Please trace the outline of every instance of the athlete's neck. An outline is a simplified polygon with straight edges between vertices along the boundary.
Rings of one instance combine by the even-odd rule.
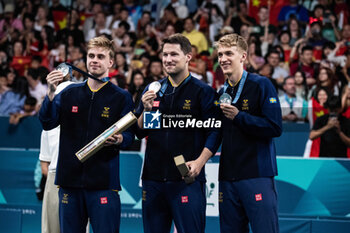
[[[240,80],[243,74],[243,68],[239,70],[238,70],[235,72],[234,72],[228,76],[228,78],[230,82],[232,85],[236,85]]]
[[[175,87],[179,86],[189,75],[189,74],[188,70],[185,74],[185,72],[180,73],[182,74],[174,75],[169,75],[169,79],[170,79],[172,85]]]

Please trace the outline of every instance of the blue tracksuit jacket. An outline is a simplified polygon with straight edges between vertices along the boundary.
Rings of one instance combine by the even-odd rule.
[[[138,130],[137,136],[141,138],[148,136],[142,179],[158,181],[181,181],[182,178],[176,166],[173,158],[178,155],[182,154],[186,161],[194,160],[199,157],[204,147],[207,147],[211,152],[215,153],[220,143],[219,136],[219,129],[215,128],[177,128],[148,129]],[[158,93],[154,103],[159,103],[159,105],[154,105],[152,111],[160,111],[163,115],[177,115],[175,114],[189,115],[193,118],[204,120],[211,118],[214,119],[219,119],[219,109],[214,103],[216,96],[215,91],[208,85],[189,75],[178,87],[173,87],[167,77],[159,81],[162,85],[161,93],[165,86],[166,87],[162,96]],[[205,175],[203,168],[197,179],[200,181],[205,181]],[[137,109],[137,114],[141,114],[143,110],[142,102]],[[147,86],[144,92],[148,90]]]
[[[278,97],[274,87],[270,81],[265,77],[254,74],[248,73],[242,92],[239,99],[235,105],[240,112],[233,120],[223,117],[223,124],[222,129],[223,137],[222,150],[220,159],[219,180],[231,181],[261,177],[271,177],[277,175],[276,154],[273,138],[281,135],[282,131],[282,122],[281,111]],[[235,97],[239,84],[233,87],[228,84],[228,87],[225,92],[231,95],[232,99]],[[219,92],[220,96],[224,89]]]
[[[123,137],[123,143],[119,146],[108,146],[104,147],[98,152],[83,163],[81,163],[75,155],[75,153],[129,112],[133,111],[134,105],[130,94],[109,82],[97,91],[92,91],[86,82],[70,85],[56,96],[51,103],[47,96],[40,109],[39,118],[45,130],[49,130],[59,125],[61,126],[58,163],[57,165],[56,184],[66,188],[108,189],[115,189],[120,190],[119,171],[119,148],[124,148],[130,145],[134,138],[134,134],[129,130],[122,133]]]

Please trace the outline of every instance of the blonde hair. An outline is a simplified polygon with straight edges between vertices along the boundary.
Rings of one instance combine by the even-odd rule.
[[[109,51],[110,58],[113,60],[115,55],[114,44],[113,40],[110,40],[104,36],[101,36],[93,38],[88,42],[87,46],[87,50],[89,50],[93,48],[100,47],[98,48],[103,48]]]
[[[245,39],[241,36],[235,33],[231,33],[233,34],[228,34],[221,37],[218,41],[214,43],[214,45],[216,48],[221,47],[230,47],[237,46],[237,49],[242,50],[240,51],[248,53],[248,45]]]

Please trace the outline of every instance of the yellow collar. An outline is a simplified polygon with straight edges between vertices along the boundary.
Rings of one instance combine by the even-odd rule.
[[[173,87],[177,87],[181,85],[183,81],[187,79],[190,75],[189,73],[188,76],[181,81],[178,85],[176,85],[173,83],[171,78],[170,77],[169,75],[168,78],[168,79]]]

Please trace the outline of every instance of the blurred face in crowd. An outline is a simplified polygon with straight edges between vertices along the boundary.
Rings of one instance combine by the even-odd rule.
[[[260,22],[266,22],[264,21],[268,20],[269,16],[269,13],[267,8],[263,7],[262,9],[261,7],[258,13],[258,15]]]
[[[260,75],[271,78],[272,69],[271,65],[267,64],[264,64],[260,70],[259,73]]]
[[[246,15],[247,15],[247,7],[245,3],[239,3],[239,6],[241,14]]]
[[[184,53],[181,49],[181,48],[180,44],[171,44],[168,43],[164,44],[162,52],[163,52],[162,63],[163,61],[163,66],[166,72],[171,76],[175,76],[183,72],[183,71],[188,69],[188,64],[192,57],[192,54],[184,54]]]
[[[124,66],[125,64],[125,60],[124,56],[120,54],[116,54],[116,61],[117,67]]]
[[[321,69],[319,74],[318,77],[319,81],[321,82],[321,86],[326,86],[328,85],[330,80],[329,79],[328,74],[326,69]]]
[[[95,21],[97,26],[100,27],[105,27],[106,19],[104,13],[101,12],[99,13],[95,16]]]
[[[240,34],[243,38],[248,39],[249,37],[249,32],[248,28],[249,29],[247,25],[242,25],[240,29]]]
[[[5,87],[7,86],[7,78],[4,76],[0,76],[0,90],[1,90]]]
[[[317,97],[317,98],[320,104],[323,106],[324,104],[327,100],[328,96],[325,90],[322,89],[318,92]]]
[[[123,10],[123,12],[122,10],[120,16],[121,20],[127,21],[127,20],[129,16],[129,14],[127,10]]]
[[[138,73],[134,76],[134,85],[137,87],[139,87],[143,85],[144,81],[144,79],[142,75]]]
[[[46,9],[43,7],[39,7],[37,11],[37,18],[40,19],[45,19],[47,15],[46,13]]]
[[[297,71],[294,76],[296,86],[297,85],[302,85],[304,80],[304,79],[301,72]]]
[[[290,40],[290,38],[288,34],[287,33],[283,33],[280,38],[280,42],[283,44],[289,44]]]
[[[299,28],[298,22],[294,19],[292,19],[290,23],[290,30],[293,31],[300,29]]]
[[[22,56],[23,54],[23,47],[22,43],[17,41],[17,43],[16,41],[13,48],[14,54],[14,56]]]
[[[284,89],[286,94],[289,96],[294,96],[296,92],[296,89],[295,82],[294,78],[288,78],[283,86]]]
[[[346,25],[343,27],[342,34],[342,38],[348,40],[350,39],[350,25],[348,25],[350,24]]]
[[[109,52],[107,49],[100,47],[94,47],[90,49],[89,50],[87,56],[87,68],[90,73],[96,77],[101,78],[106,77],[108,74],[108,70],[112,67],[113,63],[112,59],[110,57]]]
[[[315,9],[314,12],[314,17],[317,18],[323,17],[323,13],[324,13],[322,8],[319,7]]]
[[[184,25],[184,27],[185,31],[189,33],[190,32],[194,29],[194,26],[191,19],[186,19]]]
[[[16,73],[15,75],[14,71],[11,71],[7,73],[7,80],[9,85],[11,85],[14,81],[16,77]]]
[[[268,57],[267,59],[269,64],[273,66],[273,67],[277,67],[279,63],[279,54],[277,53],[271,53]]]
[[[155,76],[160,76],[162,73],[162,66],[161,62],[152,62],[150,68],[150,73]]]
[[[311,64],[312,64],[313,51],[311,50],[306,50],[301,54],[301,58],[303,62],[310,65]]]
[[[169,37],[171,35],[175,34],[175,29],[173,25],[169,24],[169,26],[168,24],[165,30],[164,35],[165,37]]]
[[[33,29],[34,27],[34,22],[27,17],[26,17],[24,21],[24,28],[29,29]]]

